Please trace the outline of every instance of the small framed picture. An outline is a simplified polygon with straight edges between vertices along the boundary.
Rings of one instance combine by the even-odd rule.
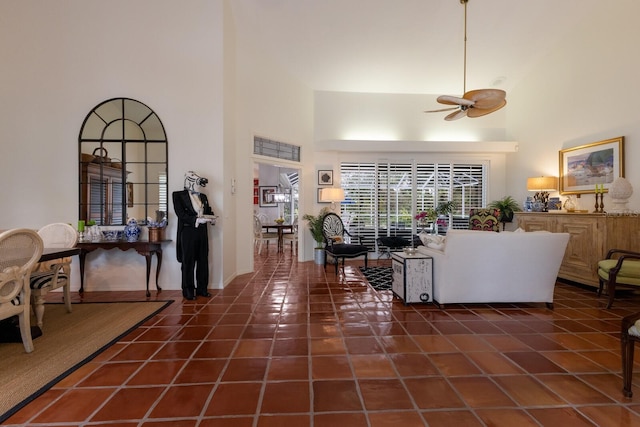
[[[333,185],[333,170],[319,170],[318,173],[318,185]]]
[[[277,190],[277,186],[259,186],[259,192],[260,196],[259,205],[261,207],[277,207],[277,203],[274,200],[273,196]]]

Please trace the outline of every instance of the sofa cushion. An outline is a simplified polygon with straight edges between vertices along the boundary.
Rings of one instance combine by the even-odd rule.
[[[445,245],[446,240],[445,236],[426,234],[428,233],[420,233],[419,237],[423,245],[427,247],[439,250],[443,250]]]

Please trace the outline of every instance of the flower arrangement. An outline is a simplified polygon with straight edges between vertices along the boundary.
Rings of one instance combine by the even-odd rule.
[[[436,210],[432,208],[429,208],[419,213],[415,216],[415,218],[419,223],[432,222],[436,220],[438,216]]]

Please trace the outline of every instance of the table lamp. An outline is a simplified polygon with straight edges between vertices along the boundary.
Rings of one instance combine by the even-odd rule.
[[[542,176],[540,177],[533,177],[527,179],[527,190],[537,192],[534,196],[534,201],[540,203],[542,206],[542,212],[548,212],[548,207],[549,191],[556,191],[558,182],[556,177],[548,177]]]
[[[320,190],[320,202],[331,202],[331,210],[335,210],[336,202],[341,202],[345,200],[345,193],[344,189],[340,188],[335,188],[324,188]]]

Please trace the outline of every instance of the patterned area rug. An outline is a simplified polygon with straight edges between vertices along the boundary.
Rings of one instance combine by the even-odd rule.
[[[377,290],[388,290],[392,289],[392,267],[370,267],[365,270],[364,267],[359,267],[362,273],[373,288]]]

